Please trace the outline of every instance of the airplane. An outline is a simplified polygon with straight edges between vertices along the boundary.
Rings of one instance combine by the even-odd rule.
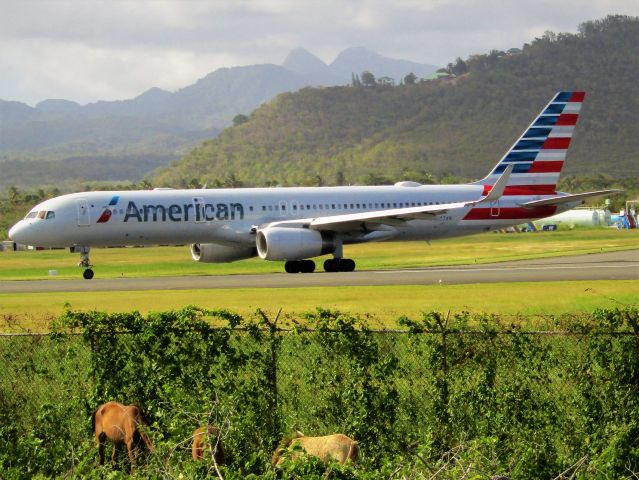
[[[139,191],[96,191],[67,194],[47,200],[37,205],[9,231],[9,237],[16,243],[41,247],[68,247],[72,253],[79,253],[84,279],[95,276],[88,256],[92,247],[190,244],[192,259],[199,262],[224,263],[258,256],[263,260],[284,261],[287,273],[312,273],[315,269],[314,257],[332,254],[323,264],[325,272],[352,272],[356,261],[344,257],[344,245],[384,241],[433,240],[501,229],[557,214],[581,204],[588,198],[613,194],[620,190],[603,190],[572,195],[555,190],[585,95],[579,91],[563,91],[556,94],[485,178],[472,183],[457,185],[425,185],[403,180],[392,186],[293,187],[217,189],[179,189],[161,188]]]

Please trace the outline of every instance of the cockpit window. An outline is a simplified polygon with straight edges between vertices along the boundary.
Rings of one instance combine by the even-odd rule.
[[[46,211],[39,211],[37,214],[37,218],[42,219],[44,219],[46,216]]]
[[[38,212],[36,211],[31,211],[26,215],[25,219],[31,219],[35,218]]]
[[[53,211],[48,211],[46,215],[46,219],[51,219],[55,218],[55,212]]]

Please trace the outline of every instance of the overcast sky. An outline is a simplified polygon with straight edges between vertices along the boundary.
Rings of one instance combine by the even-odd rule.
[[[154,86],[172,91],[190,84],[217,68],[260,63],[281,64],[290,50],[302,46],[329,64],[343,48],[364,46],[387,56],[443,66],[457,57],[465,58],[472,54],[517,47],[548,30],[559,32],[576,32],[579,22],[601,18],[612,13],[639,16],[639,0],[355,0],[351,1],[263,0],[253,1],[231,0],[128,0],[124,1],[68,0],[0,0],[0,99],[21,101],[31,105],[48,98],[64,98],[84,104],[92,101],[131,98]]]

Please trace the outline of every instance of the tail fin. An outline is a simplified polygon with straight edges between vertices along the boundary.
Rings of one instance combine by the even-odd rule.
[[[476,183],[492,187],[508,165],[513,165],[513,170],[505,190],[506,195],[529,194],[551,195],[556,193],[556,187],[583,101],[586,92],[576,92],[566,91],[558,92],[550,102],[497,164],[488,176]]]

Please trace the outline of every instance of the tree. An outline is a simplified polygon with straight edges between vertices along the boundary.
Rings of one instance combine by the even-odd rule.
[[[468,67],[465,61],[458,57],[455,62],[451,69],[451,73],[457,76],[462,75],[468,72]]]
[[[9,203],[12,205],[17,205],[20,203],[22,194],[21,193],[18,189],[18,188],[13,185],[8,188],[7,196],[8,196]]]
[[[249,120],[248,116],[247,116],[243,114],[237,114],[233,119],[233,124],[234,126],[238,126],[245,123]]]
[[[409,85],[413,85],[416,83],[417,77],[414,73],[410,72],[409,74],[404,77],[404,84]]]
[[[376,82],[375,76],[370,72],[368,71],[363,71],[361,77],[361,81],[364,86],[375,86]]]

